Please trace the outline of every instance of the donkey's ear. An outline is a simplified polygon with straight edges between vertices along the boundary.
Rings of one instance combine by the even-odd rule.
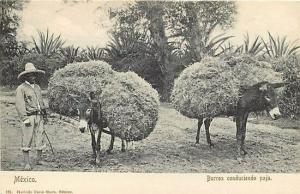
[[[267,84],[262,84],[259,88],[260,91],[267,91]]]
[[[288,84],[286,83],[273,83],[270,85],[274,88],[279,88],[284,86]]]

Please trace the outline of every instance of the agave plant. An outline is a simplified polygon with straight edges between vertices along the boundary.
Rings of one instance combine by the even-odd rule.
[[[265,55],[266,55],[271,58],[277,58],[289,56],[297,53],[297,52],[300,47],[300,45],[295,42],[297,41],[291,42],[287,42],[287,38],[285,35],[283,38],[279,37],[280,36],[274,37],[269,31],[268,33],[269,37],[268,41],[265,41],[263,38],[262,40],[265,50]]]
[[[255,56],[261,53],[264,48],[264,47],[261,41],[260,40],[260,36],[256,36],[256,37],[252,43],[252,45],[250,41],[249,34],[247,33],[244,37],[244,41],[243,45],[240,46],[239,52]]]
[[[68,47],[62,48],[60,51],[60,55],[63,60],[67,63],[72,63],[77,60],[80,56],[80,52],[79,47],[69,46]]]
[[[46,32],[46,34],[40,31],[38,31],[38,37],[37,41],[33,36],[32,39],[34,44],[34,48],[36,52],[45,56],[49,57],[55,54],[59,54],[58,53],[64,44],[66,42],[62,40],[61,35],[55,36],[53,32],[50,36],[48,28]]]
[[[125,39],[121,38],[123,37],[116,34],[112,34],[110,40],[110,41],[105,49],[108,54],[109,58],[112,59],[116,59],[126,57],[126,54],[129,50],[130,44],[128,44],[126,40],[129,40],[129,38]]]
[[[124,33],[112,34],[111,39],[107,46],[105,50],[107,52],[109,60],[114,61],[116,61],[124,59],[131,59],[133,60],[142,55],[150,55],[154,53],[156,51],[153,51],[152,46],[144,37],[144,33],[139,33],[131,32],[133,33],[128,33],[122,32]]]
[[[196,58],[195,56],[200,54],[201,56],[202,57],[207,55],[212,56],[219,56],[225,53],[231,48],[226,48],[225,44],[229,39],[233,37],[234,36],[228,36],[227,37],[225,33],[223,33],[211,38],[207,38],[200,43],[201,46],[202,44],[201,53],[197,53],[197,52],[193,47],[189,45],[187,41],[184,39],[178,42],[174,41],[169,43],[172,47],[172,54],[173,54],[181,58],[184,56],[190,56],[194,58]]]
[[[203,48],[204,54],[211,56],[218,56],[222,54],[223,54],[222,45],[228,40],[234,36],[225,36],[225,33],[216,36],[212,38],[207,40],[208,41],[204,43],[205,47]]]
[[[106,49],[92,46],[90,47],[86,47],[88,48],[84,51],[83,52],[85,53],[85,57],[89,60],[101,60],[105,59],[105,50]]]
[[[244,37],[244,41],[242,45],[236,46],[229,42],[229,43],[221,45],[222,53],[223,54],[230,54],[228,55],[234,54],[232,55],[239,54],[246,54],[254,56],[261,54],[264,48],[264,47],[261,40],[260,41],[260,36],[256,36],[253,42],[251,42],[249,37],[248,32]]]
[[[242,46],[238,46],[234,45],[230,42],[229,42],[226,44],[221,45],[222,54],[229,55],[239,54],[242,53]]]

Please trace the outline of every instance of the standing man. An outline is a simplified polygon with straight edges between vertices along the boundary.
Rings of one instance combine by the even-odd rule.
[[[23,124],[22,129],[22,145],[21,149],[23,153],[24,158],[25,166],[24,170],[31,170],[30,160],[29,153],[35,145],[37,152],[37,164],[42,164],[42,150],[45,148],[44,137],[43,117],[46,121],[46,113],[45,106],[43,101],[40,87],[36,84],[36,80],[38,75],[43,75],[46,73],[44,71],[36,69],[33,63],[27,63],[25,66],[25,70],[18,75],[18,79],[23,83],[17,88],[16,93],[16,108],[18,112],[20,118]]]

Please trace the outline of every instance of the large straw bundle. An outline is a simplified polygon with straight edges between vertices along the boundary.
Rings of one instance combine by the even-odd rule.
[[[282,82],[282,75],[279,73],[273,70],[272,64],[265,61],[259,61],[257,60],[253,57],[246,55],[241,55],[239,56],[234,58],[233,60],[235,60],[235,64],[233,67],[233,71],[235,75],[235,76],[239,81],[241,86],[242,85],[246,85],[250,86],[256,84],[260,82],[265,81],[272,83],[277,82]]]
[[[191,118],[208,117],[212,117],[225,112],[232,111],[232,107],[236,106],[239,96],[239,88],[242,86],[251,86],[262,81],[275,82],[281,82],[282,80],[281,75],[273,70],[271,64],[262,61],[258,61],[252,57],[245,55],[242,56],[225,60],[218,58],[205,58],[200,63],[196,63],[186,68],[175,81],[175,83],[171,98],[173,104],[175,108],[184,115]]]
[[[101,100],[103,113],[108,122],[108,127],[114,129],[116,135],[120,137],[129,141],[137,141],[146,138],[153,130],[156,124],[158,117],[158,113],[159,99],[157,91],[152,88],[148,83],[133,72],[129,72],[125,73],[120,73],[116,74],[116,83],[111,84],[102,91]]]
[[[184,115],[191,118],[210,117],[215,115],[221,112],[225,112],[229,104],[233,104],[237,101],[238,97],[238,81],[235,77],[228,64],[223,61],[216,58],[206,58],[201,61],[201,63],[196,63],[186,68],[175,82],[171,98],[173,104],[175,108]]]
[[[94,61],[92,62],[69,64],[64,68],[55,72],[49,83],[49,104],[51,109],[61,114],[72,115],[78,106],[89,106],[88,96],[90,92],[94,92],[99,102],[101,103],[104,116],[108,123],[109,128],[113,129],[116,135],[121,138],[130,141],[137,141],[146,138],[154,129],[158,116],[158,106],[159,104],[157,92],[144,80],[134,73],[119,73],[112,70],[109,65],[103,62]]]
[[[65,115],[70,116],[78,111],[74,111],[78,108],[78,103],[74,96],[80,96],[81,105],[86,107],[89,106],[88,100],[88,96],[89,92],[94,92],[98,93],[110,82],[114,80],[115,73],[107,63],[100,61],[92,61],[88,62],[83,62],[79,63],[69,64],[65,67],[55,72],[49,81],[48,93],[49,103],[49,107],[56,112]]]

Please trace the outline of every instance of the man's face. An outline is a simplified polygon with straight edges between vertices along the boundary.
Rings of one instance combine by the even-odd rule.
[[[27,74],[27,75],[25,79],[27,81],[31,84],[35,84],[36,82],[36,74],[32,73],[31,73]]]

